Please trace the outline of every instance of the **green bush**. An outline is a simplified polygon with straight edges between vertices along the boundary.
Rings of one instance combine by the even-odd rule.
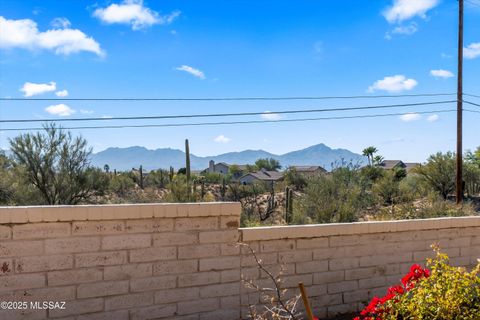
[[[135,183],[133,179],[127,174],[117,174],[110,179],[109,188],[109,189],[115,193],[120,196],[124,196],[131,190],[135,187]]]
[[[159,170],[152,170],[147,176],[146,174],[144,185],[146,187],[165,188],[169,181],[169,173],[167,170],[161,169],[157,169]]]
[[[305,189],[303,197],[299,199],[299,206],[295,208],[293,221],[305,223],[309,221],[316,223],[347,222],[357,221],[362,211],[373,202],[371,195],[367,193],[367,187],[357,169],[351,166],[346,166],[337,168],[328,175],[321,175],[310,180],[308,185]]]
[[[426,320],[430,319],[447,320],[480,320],[480,260],[475,268],[469,272],[464,268],[451,266],[447,255],[442,253],[435,246],[436,258],[427,260],[427,269],[423,269],[418,265],[413,265],[410,271],[402,280],[402,285],[391,287],[383,298],[374,297],[370,303],[361,313],[360,317],[354,318],[359,320],[374,319],[395,320],[399,319]]]
[[[181,174],[175,176],[175,177],[171,183],[169,183],[168,188],[171,191],[166,195],[165,200],[168,202],[193,202],[196,200],[193,198],[191,186],[187,182],[186,176]]]

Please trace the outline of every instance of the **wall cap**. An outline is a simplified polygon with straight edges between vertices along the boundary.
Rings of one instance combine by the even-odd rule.
[[[31,223],[42,222],[73,221],[130,219],[157,218],[197,217],[216,216],[236,216],[240,217],[241,209],[240,203],[232,202],[206,202],[202,203],[160,203],[138,204],[93,205],[71,205],[49,206],[20,206],[0,207],[0,224],[15,223]]]
[[[245,242],[251,241],[306,238],[310,238],[347,235],[410,231],[454,228],[463,227],[480,227],[480,216],[467,216],[465,217],[449,217],[425,219],[386,221],[359,222],[351,223],[316,224],[312,225],[279,226],[263,227],[240,228],[241,236],[241,240]]]

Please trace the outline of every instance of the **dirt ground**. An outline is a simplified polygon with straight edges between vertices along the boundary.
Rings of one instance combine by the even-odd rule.
[[[356,316],[359,314],[349,313],[351,314],[347,314],[339,315],[333,318],[329,318],[328,320],[351,320]],[[321,318],[320,320],[322,320]]]

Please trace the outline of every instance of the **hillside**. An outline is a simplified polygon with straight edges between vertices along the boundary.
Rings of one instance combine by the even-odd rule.
[[[278,160],[284,168],[290,165],[320,165],[330,171],[333,163],[344,161],[357,163],[365,161],[364,157],[345,149],[333,149],[323,144],[319,144],[307,148],[291,152],[281,155],[272,154],[263,150],[247,150],[239,152],[232,152],[214,156],[200,157],[191,154],[191,162],[192,170],[202,170],[208,167],[209,161],[243,164],[253,164],[257,159],[262,158],[271,157]],[[150,150],[143,147],[135,146],[126,148],[109,148],[103,151],[93,154],[91,160],[93,165],[102,168],[105,164],[109,165],[111,169],[124,170],[131,170],[133,167],[138,168],[140,164],[147,170],[162,168],[168,168],[172,166],[177,169],[184,166],[185,160],[185,154],[183,151],[169,148],[163,148],[154,150]]]

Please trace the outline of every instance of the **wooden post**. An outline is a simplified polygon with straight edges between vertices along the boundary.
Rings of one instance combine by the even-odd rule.
[[[310,306],[307,294],[303,283],[301,281],[298,285],[300,289],[301,294],[304,305],[307,315],[308,320],[314,320],[314,318],[312,310]]]

